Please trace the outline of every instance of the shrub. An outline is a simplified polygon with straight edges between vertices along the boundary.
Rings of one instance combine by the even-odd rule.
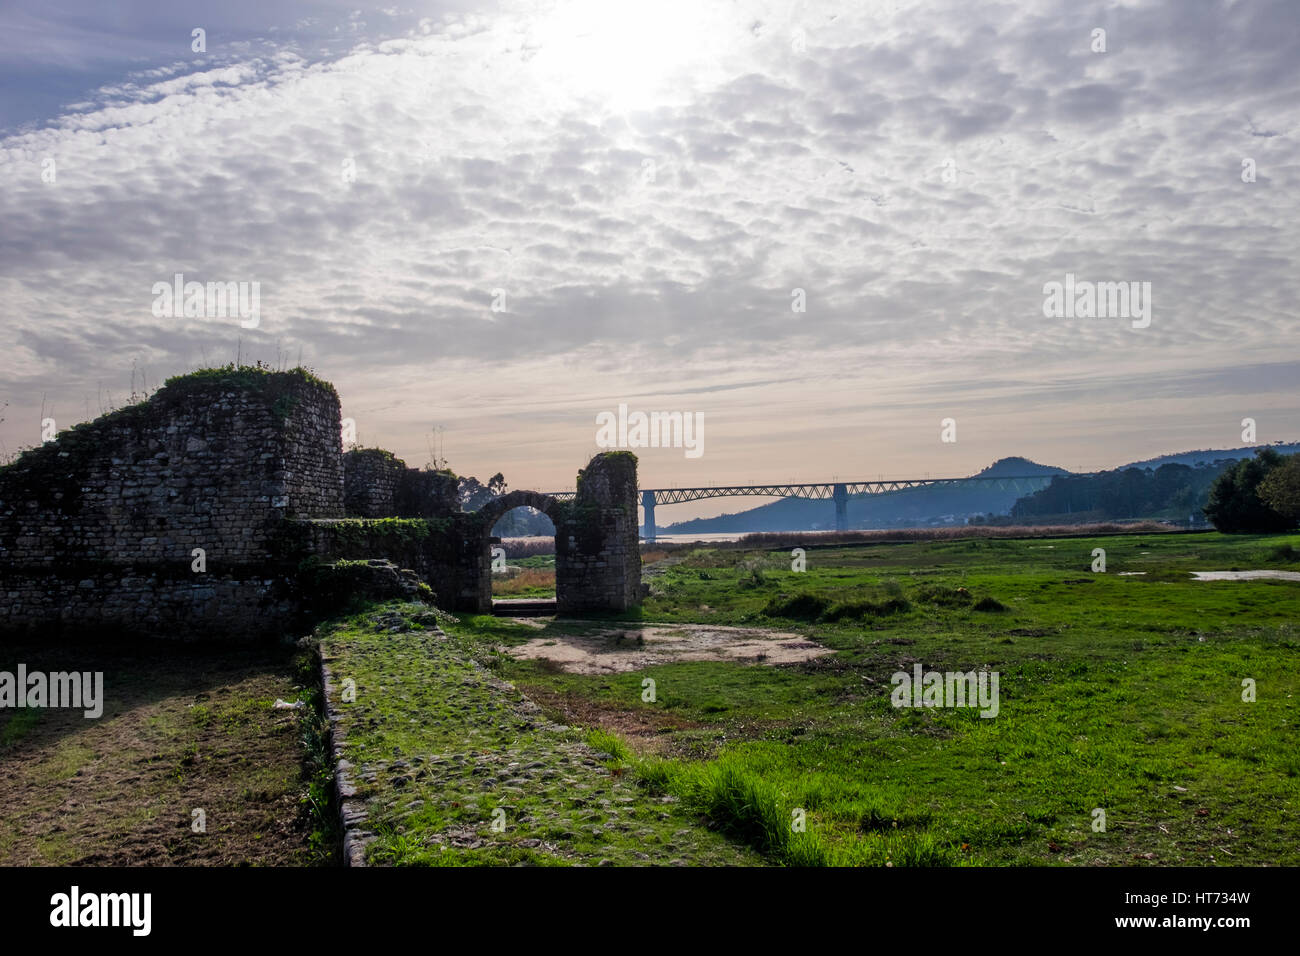
[[[866,601],[848,602],[834,606],[824,613],[823,620],[830,622],[851,618],[879,617],[908,612],[912,606],[905,598],[889,598],[879,602]]]
[[[1292,544],[1288,543],[1274,547],[1267,552],[1267,559],[1269,562],[1280,563],[1293,563],[1300,562],[1300,552]]]
[[[920,588],[916,593],[916,599],[921,602],[947,607],[969,607],[971,602],[971,594],[964,588],[955,589],[936,585],[927,585]]]
[[[811,594],[802,593],[789,597],[780,596],[770,600],[764,609],[764,614],[769,616],[811,621],[815,620],[825,613],[830,603],[826,598]]]

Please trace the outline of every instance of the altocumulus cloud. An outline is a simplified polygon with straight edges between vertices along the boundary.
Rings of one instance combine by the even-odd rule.
[[[1074,397],[1079,376],[1186,378],[1211,403],[1220,371],[1297,358],[1297,82],[1300,48],[1293,8],[1284,2],[1151,4],[1140,9],[1068,2],[963,3],[651,5],[621,21],[602,4],[532,3],[447,6],[437,15],[329,8],[318,23],[260,27],[209,34],[207,54],[185,67],[190,34],[181,22],[170,61],[120,76],[0,141],[0,283],[7,309],[0,376],[10,403],[25,406],[34,390],[80,393],[139,358],[156,370],[232,357],[237,334],[247,355],[287,350],[337,380],[362,404],[399,385],[411,395],[433,369],[459,384],[518,368],[526,391],[551,363],[588,358],[557,405],[609,407],[616,375],[628,395],[665,376],[684,390],[754,383],[743,406],[779,403],[790,381],[889,384],[881,396],[928,407],[927,383],[972,381],[992,361],[1025,374],[1024,389],[1000,388],[985,410],[1050,399],[1053,377],[1068,371]],[[1066,275],[1153,283],[1154,321],[1138,335],[1125,322],[1045,320],[1041,287]],[[255,331],[217,320],[155,319],[150,288],[178,272],[199,280],[261,282],[262,322]],[[136,40],[157,52],[158,26],[142,23]],[[794,288],[806,290],[807,313],[790,312]],[[1256,182],[1241,182],[1242,158],[1255,160]],[[1106,29],[1106,53],[1091,50],[1094,29]]]

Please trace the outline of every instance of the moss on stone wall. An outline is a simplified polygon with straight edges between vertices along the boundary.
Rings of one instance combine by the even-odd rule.
[[[337,536],[342,542],[359,546],[373,536],[377,536],[381,538],[390,537],[404,543],[408,543],[428,537],[437,519],[395,518],[346,518],[331,523]]]

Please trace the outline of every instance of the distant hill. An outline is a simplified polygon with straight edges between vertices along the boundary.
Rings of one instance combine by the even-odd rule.
[[[1014,492],[976,486],[961,488],[921,488],[849,500],[847,512],[849,529],[903,527],[940,524],[964,524],[970,515],[1009,515],[1019,496]],[[788,499],[733,513],[658,526],[660,534],[743,533],[773,531],[827,530],[835,528],[834,502],[827,500]],[[1132,468],[1154,470],[1167,463],[1194,467],[1252,457],[1258,445],[1233,449],[1208,449],[1171,454],[1118,466],[1115,473]],[[998,460],[975,474],[982,477],[1049,475],[1070,475],[1068,470],[1013,456]],[[1269,445],[1281,454],[1300,453],[1300,443]],[[660,520],[667,515],[660,510]]]
[[[964,524],[970,514],[1007,513],[1019,496],[1015,491],[978,486],[956,488],[920,488],[848,500],[847,510],[848,528],[881,528],[936,523]],[[710,518],[695,519],[657,528],[660,534],[737,533],[834,529],[835,511],[833,501],[787,498],[751,509]],[[1000,459],[976,474],[985,477],[1069,474],[1065,469],[1044,465],[1019,457]]]
[[[1238,460],[1245,458],[1252,458],[1259,447],[1270,447],[1280,454],[1288,455],[1300,452],[1300,443],[1279,443],[1268,446],[1250,446],[1232,449],[1199,450],[1161,456],[1120,466],[1117,470],[1132,468],[1155,468],[1168,463],[1196,466],[1202,464],[1212,464],[1219,461]]]
[[[1000,459],[989,466],[976,473],[975,477],[1023,476],[1067,474],[1071,473],[1065,469],[1054,466],[1043,465],[1025,458],[1013,456]]]

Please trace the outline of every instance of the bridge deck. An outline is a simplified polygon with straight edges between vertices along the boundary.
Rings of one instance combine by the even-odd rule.
[[[654,504],[668,504],[731,496],[795,497],[817,500],[834,500],[838,498],[869,496],[925,487],[946,486],[956,487],[973,484],[992,485],[1000,490],[1031,491],[1048,484],[1055,475],[983,476],[951,478],[935,478],[803,483],[779,483],[756,485],[711,486],[638,490],[644,505],[650,495]],[[573,499],[575,492],[552,492],[550,496],[562,500]]]

